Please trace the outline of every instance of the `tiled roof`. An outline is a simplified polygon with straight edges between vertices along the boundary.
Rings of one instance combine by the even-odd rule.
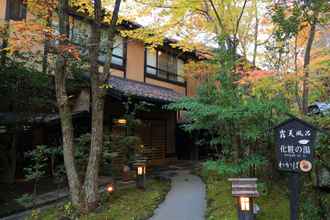
[[[145,99],[149,101],[172,102],[177,100],[183,96],[175,91],[171,89],[161,87],[141,82],[130,80],[125,79],[113,76],[112,76],[109,82],[111,86],[110,93],[113,92],[118,92],[122,95],[130,95],[135,96],[139,98]]]

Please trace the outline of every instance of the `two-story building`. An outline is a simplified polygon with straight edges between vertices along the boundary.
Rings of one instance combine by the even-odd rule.
[[[195,94],[196,83],[187,81],[184,75],[183,67],[185,63],[192,59],[197,59],[196,54],[191,52],[184,52],[181,50],[170,46],[171,40],[165,39],[163,46],[160,46],[155,49],[151,49],[142,41],[122,37],[118,34],[115,40],[115,46],[113,50],[111,69],[111,77],[109,84],[111,87],[106,98],[105,113],[105,126],[111,129],[113,133],[117,133],[124,132],[124,127],[117,126],[115,121],[121,118],[125,113],[125,107],[123,103],[129,98],[139,101],[143,101],[153,104],[148,111],[142,111],[138,112],[137,116],[143,123],[136,131],[141,138],[144,146],[144,152],[149,159],[151,164],[162,164],[171,159],[176,158],[176,130],[179,113],[173,111],[165,110],[164,106],[184,96],[189,96]],[[82,55],[87,54],[87,43],[90,32],[88,21],[86,17],[71,10],[70,15],[70,38],[73,43],[79,45]],[[27,10],[21,0],[0,0],[0,20],[23,20],[32,17]],[[86,120],[86,116],[90,110],[90,88],[85,88],[75,95],[74,101],[72,103],[72,108],[74,115],[78,115],[83,112],[81,120]],[[100,65],[99,72],[103,71],[103,64],[106,58],[106,33],[107,25],[105,24],[102,31],[100,55],[99,58]],[[54,131],[54,128],[42,128],[34,133],[38,140],[33,144],[41,144],[47,141]],[[129,29],[140,28],[144,28],[139,25],[131,22],[124,21],[119,28]],[[56,28],[57,22],[55,17],[52,25]],[[52,121],[58,120],[58,117],[53,117]],[[79,116],[74,120],[79,121]]]

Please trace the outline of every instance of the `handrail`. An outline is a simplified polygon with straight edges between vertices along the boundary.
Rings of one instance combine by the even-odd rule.
[[[81,44],[73,41],[72,39],[71,42],[71,43],[76,46],[79,47],[80,51],[81,49],[88,50],[88,48]],[[119,59],[122,59],[124,62],[125,58],[124,56],[120,56],[115,54],[111,54],[113,55],[111,56]],[[101,54],[103,55],[107,55],[107,52],[101,50],[104,48],[100,48],[99,55]]]
[[[157,77],[161,79],[165,79],[169,81],[177,82],[181,83],[185,83],[185,79],[182,76],[175,73],[152,66],[148,65],[146,65],[146,72],[148,75],[152,75]],[[147,71],[147,68],[150,68],[156,70],[156,73],[151,73]],[[162,77],[160,73],[164,72],[166,77]],[[181,80],[178,80],[179,79]]]

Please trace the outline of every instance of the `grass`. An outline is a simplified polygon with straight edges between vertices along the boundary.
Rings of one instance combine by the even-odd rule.
[[[78,219],[83,220],[145,220],[153,215],[153,211],[157,208],[159,204],[165,197],[167,193],[170,188],[170,183],[165,181],[155,180],[151,180],[147,182],[145,191],[140,190],[135,188],[136,187],[125,189],[119,190],[115,192],[108,198],[103,196],[103,200],[106,200],[102,205],[97,211],[86,216],[82,216]],[[53,208],[41,213],[38,219],[47,220],[56,220],[61,218],[65,212],[70,212],[70,210],[62,207],[58,208]]]
[[[224,177],[219,177],[209,176],[207,177],[203,177],[204,182],[206,183],[207,189],[207,199],[208,203],[207,212],[207,220],[237,220],[237,211],[235,205],[235,200],[231,194],[231,183]],[[289,220],[289,199],[287,193],[287,186],[282,184],[272,184],[267,187],[263,187],[265,192],[258,198],[256,202],[262,210],[259,213],[256,218],[258,220]]]

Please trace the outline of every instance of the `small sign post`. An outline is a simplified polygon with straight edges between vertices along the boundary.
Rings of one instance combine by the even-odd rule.
[[[291,220],[298,220],[299,199],[300,185],[299,177],[301,172],[308,172],[312,170],[313,164],[314,148],[314,144],[316,136],[316,128],[309,124],[297,118],[292,118],[275,127],[276,150],[277,160],[277,168],[281,171],[285,171],[290,172],[289,184],[290,196],[290,200]]]

